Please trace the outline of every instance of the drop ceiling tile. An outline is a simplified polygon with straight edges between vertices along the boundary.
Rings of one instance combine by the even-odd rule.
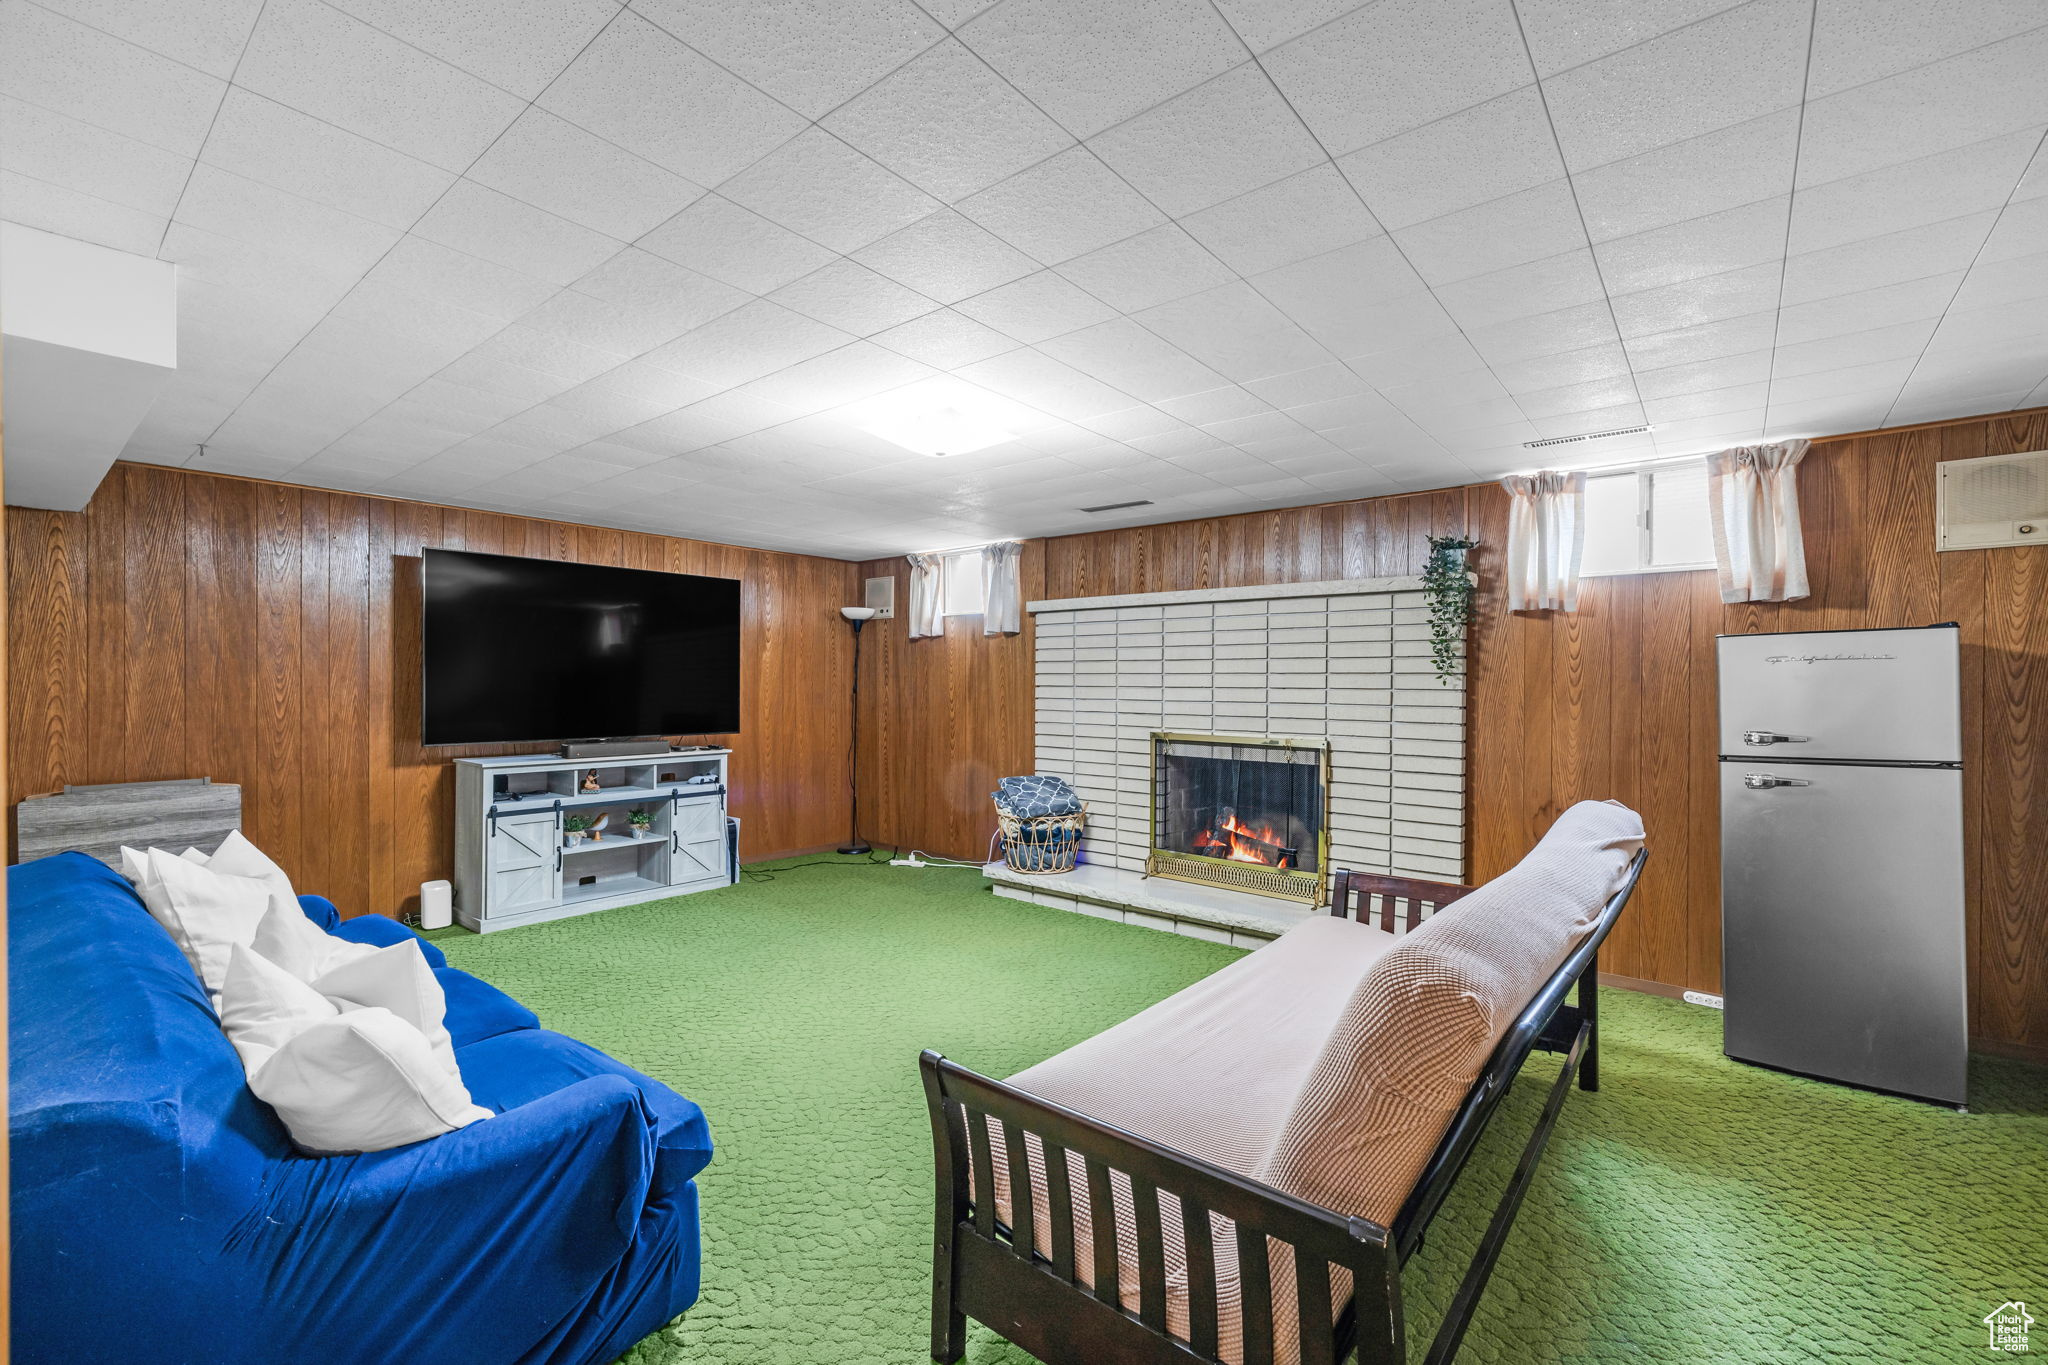
[[[1536,86],[1527,86],[1343,156],[1338,163],[1372,210],[1390,230],[1405,227],[1563,178],[1565,173]]]
[[[1793,106],[1802,100],[1811,0],[1753,0],[1654,39],[1545,79],[1547,102],[1565,159],[1575,173]]]
[[[1028,345],[1099,323],[1116,316],[1118,311],[1051,270],[1043,270],[955,304],[956,310]]]
[[[1037,349],[1144,401],[1151,402],[1224,387],[1228,380],[1129,318],[1118,318],[1041,342]]]
[[[2000,214],[1992,209],[1896,232],[1884,233],[1824,249],[1792,255],[1784,263],[1784,305],[1790,306],[1937,273],[1968,268],[1977,257]]]
[[[704,310],[687,297],[645,304],[624,305],[567,288],[519,319],[521,323],[621,357],[638,355],[679,337],[708,320]]]
[[[1035,271],[1032,260],[952,210],[944,210],[931,215],[855,253],[855,259],[906,286],[942,303],[954,303]]]
[[[1952,310],[1940,320],[1940,333],[1945,348],[1991,345],[2000,341],[2031,342],[2048,330],[2048,322],[2037,300],[2026,299],[1986,307]]]
[[[579,389],[617,394],[629,400],[651,406],[654,410],[645,415],[650,418],[660,412],[672,411],[711,396],[718,391],[718,386],[665,368],[651,359],[641,358],[624,363],[561,395],[561,401],[572,404]]]
[[[1205,428],[1216,423],[1239,419],[1273,411],[1272,406],[1246,389],[1233,385],[1217,389],[1194,393],[1160,401],[1154,405],[1182,420]]]
[[[1531,418],[1532,423],[1543,437],[1583,435],[1641,425],[1645,422],[1640,404],[1627,403],[1586,411]]]
[[[1018,342],[950,309],[939,309],[922,317],[874,335],[871,340],[899,353],[949,371],[1018,348]]]
[[[1338,363],[1331,363],[1300,371],[1249,381],[1244,385],[1247,389],[1276,408],[1281,410],[1364,396],[1372,391],[1350,368]]]
[[[603,383],[605,376],[601,376],[567,390],[550,400],[548,406],[601,423],[598,434],[608,434],[652,419],[683,405],[635,397]],[[636,465],[645,462],[642,458],[623,462]],[[645,452],[631,451],[632,456],[643,456]]]
[[[1041,353],[1026,348],[956,370],[957,377],[1049,414],[1072,421],[1130,407],[1130,396]]]
[[[1758,265],[1696,278],[1660,288],[1619,295],[1610,300],[1622,337],[1635,337],[1774,310],[1779,306],[1783,268],[1779,262],[1766,262]]]
[[[1869,364],[1775,379],[1769,385],[1769,404],[1774,418],[1781,405],[1882,390],[1895,395],[1914,371],[1917,357],[1906,357]]]
[[[829,130],[925,191],[950,204],[1072,145],[1070,138],[957,41],[947,39],[841,107],[823,122]]]
[[[1791,189],[1800,123],[1798,110],[1789,108],[1576,174],[1573,182],[1592,240],[1598,243],[1784,195]]]
[[[1658,368],[1647,367],[1639,362],[1634,372],[1637,389],[1647,404],[1692,395],[1767,384],[1770,378],[1771,351],[1764,349],[1738,354],[1717,356],[1707,359],[1686,361]],[[1750,406],[1744,403],[1714,409],[1728,411]],[[1760,398],[1754,406],[1761,408],[1764,400]]]
[[[1590,410],[1607,411],[1638,402],[1637,389],[1625,372],[1618,377],[1609,377],[1542,390],[1516,393],[1515,402],[1532,422]],[[1637,421],[1642,420],[1638,411]]]
[[[1675,422],[1765,408],[1771,384],[1766,380],[1700,391],[1686,392],[1652,399],[1646,396],[1643,405],[1647,419],[1661,428]],[[1712,366],[1721,362],[1705,362]]]
[[[772,293],[771,300],[855,336],[869,336],[934,311],[937,303],[851,260],[840,258]]]
[[[1567,181],[1559,180],[1393,232],[1392,237],[1428,284],[1439,286],[1585,247],[1587,240]]]
[[[1801,190],[1795,195],[1788,251],[1799,254],[2003,206],[2041,141],[2041,129],[2032,129]]]
[[[439,375],[422,383],[384,410],[385,414],[462,430],[469,435],[476,434],[531,404],[519,397],[496,390],[481,389]]]
[[[944,37],[944,30],[909,0],[838,0],[825,6],[801,0],[639,0],[635,8],[681,40],[809,118],[818,120]]]
[[[1997,218],[1995,225],[1982,245],[1981,260],[1985,262],[1999,262],[2034,253],[2048,244],[2048,198],[2037,198],[2007,204]]]
[[[1104,5],[1092,0],[1007,0],[960,28],[960,40],[1077,138],[1087,138],[1199,84],[1244,60],[1244,49],[1209,0],[1157,0],[1141,5]]]
[[[787,368],[735,390],[735,394],[767,399],[800,415],[808,415],[895,391],[935,375],[931,368],[863,340]]]
[[[1192,426],[1183,426],[1177,430],[1157,436],[1131,438],[1129,445],[1145,454],[1162,458],[1207,453],[1223,448],[1224,443],[1208,433]]]
[[[538,108],[528,108],[466,173],[467,178],[621,241],[632,241],[662,223],[704,194],[701,187]]]
[[[586,345],[564,335],[521,323],[516,323],[501,330],[470,352],[468,358],[486,364],[511,365],[567,380],[571,385],[584,382],[615,367],[624,357],[618,353]]]
[[[1581,249],[1447,284],[1434,291],[1439,302],[1461,325],[1480,327],[1604,299],[1605,291],[1590,249]]]
[[[820,267],[835,257],[833,252],[717,195],[706,195],[637,241],[641,248],[728,284],[763,295]]]
[[[615,444],[666,456],[676,456],[700,452],[726,441],[799,416],[763,399],[735,398],[721,395],[614,434],[608,439]],[[743,493],[744,485],[720,492]]]
[[[1785,253],[1789,198],[1783,197],[1707,215],[1666,227],[1595,244],[1594,250],[1609,291],[1616,294],[1633,293],[1781,259]]]
[[[1810,99],[1818,99],[2042,26],[2041,7],[2027,0],[1973,0],[1969,3],[1928,3],[1924,0],[1823,0],[1817,7],[1808,89]]]
[[[1518,7],[1536,69],[1546,77],[1648,41],[1733,7],[1743,0],[1629,0],[1618,4],[1611,0],[1519,0]]]
[[[0,126],[7,134],[0,142],[0,169],[129,208],[160,220],[170,217],[193,164],[192,159],[23,101],[0,96]]]
[[[1176,224],[1165,224],[1067,262],[1058,268],[1058,273],[1121,312],[1130,313],[1229,282],[1237,276]],[[1111,315],[1105,308],[1090,323]]]
[[[658,312],[682,322],[685,329],[705,323],[751,300],[753,295],[638,248],[625,248],[570,284],[575,291],[628,311]]]
[[[1531,81],[1531,74],[1512,5],[1506,0],[1385,0],[1353,11],[1265,55],[1264,66],[1331,155],[1340,156],[1488,100]]]
[[[1076,145],[960,202],[959,212],[1044,264],[1056,264],[1166,222],[1165,217],[1087,149]]]
[[[418,4],[403,0],[334,0],[336,7],[444,61],[529,100],[537,96],[571,59],[597,35],[619,10],[618,0],[498,0],[488,5]]]
[[[1137,439],[1156,438],[1196,429],[1147,403],[1090,418],[1082,419],[1080,426],[1119,442]],[[1120,447],[1122,456],[1111,456],[1107,462],[1119,464],[1143,457],[1143,453]],[[1090,462],[1096,464],[1106,463],[1092,458]]]
[[[504,326],[505,321],[427,296],[394,291],[380,281],[373,283],[366,278],[335,305],[333,310],[308,336],[310,342],[338,325],[355,324],[377,329],[394,336],[409,336],[422,339],[446,352],[428,371],[435,370],[490,338]]]
[[[148,50],[221,79],[229,78],[262,6],[262,0],[195,0],[175,6],[137,5],[124,0],[51,0],[42,6]]]
[[[1772,401],[1766,415],[1766,423],[1773,432],[1820,434],[1872,429],[1882,422],[1898,394],[1896,386],[1881,389],[1794,402]]]
[[[1810,102],[1805,109],[1799,165],[1801,185],[1820,184],[2015,131],[2048,124],[2048,84],[2040,76],[2048,61],[2048,26],[2026,35]]]
[[[1382,229],[1343,176],[1328,162],[1186,217],[1180,225],[1231,268],[1246,276],[1284,266],[1382,235]]]
[[[1233,446],[1241,446],[1247,443],[1307,435],[1307,430],[1291,417],[1276,410],[1266,410],[1242,416],[1203,424],[1204,430]]]
[[[419,236],[406,235],[362,278],[363,287],[378,287],[400,297],[408,295],[436,299],[508,322],[553,296],[557,286],[551,281],[491,262]]]
[[[1653,434],[1659,450],[1672,455],[1695,455],[1739,444],[1753,443],[1763,438],[1765,409],[1760,406],[1755,409],[1675,422],[1661,426]]]
[[[1345,353],[1347,364],[1367,382],[1374,385],[1395,383],[1439,373],[1450,374],[1486,367],[1486,363],[1463,332],[1453,331],[1447,334],[1403,344],[1388,350],[1367,354]]]
[[[1484,327],[1468,328],[1465,333],[1475,350],[1491,364],[1500,364],[1573,350],[1615,339],[1617,334],[1608,305],[1603,301],[1580,305]]]
[[[458,181],[415,226],[414,235],[499,264],[512,270],[563,285],[578,279],[621,249],[621,242],[470,181]]]
[[[1090,140],[1091,149],[1155,204],[1173,217],[1187,215],[1323,162],[1325,155],[1255,62],[1247,62]]]
[[[543,108],[700,185],[715,186],[804,130],[804,118],[700,55],[651,23],[626,10],[586,47],[536,101]]]
[[[1980,262],[1970,269],[1951,306],[1964,310],[2023,300],[2048,297],[2048,250],[2033,255],[2014,257],[1992,262]]]
[[[838,252],[852,252],[939,209],[939,202],[821,128],[813,126],[718,187],[722,196]]]
[[[178,209],[177,221],[199,229],[256,243],[279,242],[336,273],[366,272],[403,234],[397,229],[318,204],[202,163],[195,168]]]
[[[1625,350],[1618,340],[1590,347],[1494,366],[1492,373],[1509,392],[1519,396],[1572,385],[1626,378],[1631,370]],[[1627,399],[1635,397],[1632,389]]]
[[[269,0],[235,75],[237,85],[447,170],[459,171],[471,163],[522,110],[522,100],[316,0]]]
[[[1928,318],[1778,347],[1773,356],[1773,377],[1778,378],[1916,356],[1925,348],[1939,320]]]
[[[1134,316],[1140,323],[1232,380],[1242,382],[1308,368],[1328,362],[1332,354],[1250,286],[1242,281],[1152,308]]]
[[[454,183],[455,174],[235,86],[228,91],[201,155],[204,162],[331,208],[401,229],[409,227]]]
[[[186,157],[196,156],[226,86],[221,80],[33,4],[15,3],[0,7],[0,93]]]
[[[1770,350],[1775,342],[1776,312],[1766,312],[1715,322],[1684,327],[1665,332],[1631,338],[1625,343],[1636,371],[1660,369],[1680,364]]]
[[[1963,278],[1962,272],[1952,272],[1784,308],[1780,313],[1776,337],[1780,347],[1922,318],[1938,318],[1949,307]]]
[[[1362,6],[1370,0],[1218,0],[1217,6],[1245,44],[1255,53],[1263,53]]]
[[[647,358],[655,364],[716,384],[728,386],[747,382],[851,342],[851,336],[766,300],[755,300],[650,353]]]

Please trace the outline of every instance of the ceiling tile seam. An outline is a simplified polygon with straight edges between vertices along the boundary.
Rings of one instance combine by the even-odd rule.
[[[314,324],[293,343],[279,359],[266,369],[264,373],[246,395],[209,431],[205,440],[199,443],[202,447],[213,440],[227,423],[232,420],[235,415],[255,392],[288,360],[295,354],[304,343],[307,336],[311,336],[312,332],[334,315],[334,309],[352,293],[360,284],[362,279],[365,278],[387,259],[391,253],[408,238],[413,236],[413,230],[430,215],[454,188],[456,184],[462,183],[468,176],[468,172],[474,168],[488,154],[527,111],[536,107],[538,99],[546,93],[547,89],[552,88],[554,81],[559,79],[561,74],[587,51],[591,45],[598,41],[617,19],[619,14],[626,12],[625,7],[621,5],[599,30],[580,48],[565,61],[562,67],[543,89],[537,93],[533,100],[525,101],[518,113],[513,115],[498,131],[491,140],[463,170],[457,173],[454,179],[435,196],[434,200],[425,207],[419,215],[415,217],[411,225],[402,231],[398,239],[379,256],[358,278],[355,285],[351,286],[349,291],[328,308]],[[315,451],[307,457],[291,466],[289,470],[283,472],[289,473],[301,468],[310,460],[316,458],[339,441],[345,438],[359,428],[363,423],[359,422],[345,431],[333,441]],[[519,319],[515,318],[506,322],[505,327],[500,328],[498,333],[492,333],[493,338],[517,323]],[[366,422],[393,405],[388,403],[363,420]],[[397,399],[392,400],[394,404],[402,399],[420,386],[416,384]],[[268,5],[268,0],[265,1],[262,13],[267,13]],[[443,63],[455,70],[461,70],[448,63]],[[202,156],[205,148],[203,142],[200,151]],[[601,237],[610,235],[599,233]],[[187,466],[192,461],[188,457]],[[354,16],[345,16],[352,20]],[[261,21],[261,14],[259,14],[259,24]],[[254,31],[254,26],[252,26],[252,36]],[[209,129],[209,139],[212,133]],[[342,13],[338,9],[335,13]],[[284,191],[277,191],[281,193],[288,193]],[[536,211],[546,212],[544,209]],[[353,22],[362,22],[357,19]],[[429,379],[436,377],[430,375]],[[436,371],[437,376],[441,371]],[[245,52],[247,44],[245,40]],[[538,206],[528,206],[537,208]],[[622,248],[625,243],[621,243]],[[594,232],[595,228],[590,230]],[[434,60],[439,61],[436,57]],[[381,32],[383,30],[375,30]],[[427,382],[423,380],[421,383]]]
[[[1818,98],[1823,102],[1891,80],[1924,71],[1929,67],[1956,60],[2039,32],[2048,26],[2048,20],[2031,27],[1991,39],[1983,43],[1894,71],[1834,90]]]
[[[1964,270],[1921,350],[1915,357],[1913,365],[1892,401],[1880,426],[1889,421],[1927,355],[1947,316],[1996,232],[1997,226],[2036,162],[2042,158],[2044,147],[2048,147],[2048,129],[2044,129],[2041,139],[2037,141],[2034,151],[2022,166],[1998,213]]]
[[[1582,240],[1602,291],[1602,298],[1616,342],[1621,342],[1620,322],[1614,308],[1613,295],[1597,253],[1593,251],[1593,241],[1569,162],[1556,129],[1546,90],[1529,43],[1525,25],[1519,10],[1519,0],[1509,0],[1509,9],[1516,22],[1518,35],[1523,47],[1559,165],[1565,169],[1565,181],[1581,231]],[[1636,378],[1633,360],[1624,344],[1622,349],[1624,361],[1629,367],[1629,386],[1636,395],[1635,402],[1639,408],[1643,400],[1640,387]],[[1524,408],[1522,397],[1510,390],[1509,395],[1524,418],[1533,424],[1538,420]],[[1569,414],[1551,414],[1559,418]],[[1507,386],[1495,373],[1496,380]]]
[[[1783,241],[1780,252],[1779,285],[1773,317],[1772,358],[1770,373],[1766,376],[1765,419],[1767,424],[1777,377],[1777,359],[1784,307],[1785,284],[1789,271],[1790,249],[1799,193],[1799,169],[1804,148],[1804,119],[1810,86],[1815,33],[1817,28],[1818,0],[1809,0],[1808,38],[1802,74],[1802,88],[1794,134],[1792,163]]]
[[[436,63],[482,83],[531,107],[534,102],[480,73],[471,70],[424,48],[401,35],[343,9],[327,0],[314,0],[349,21],[362,25],[404,46]],[[628,6],[625,0],[613,0],[615,10],[589,42],[594,42]],[[588,49],[588,41],[563,65],[563,71]],[[562,74],[559,69],[549,85]]]
[[[178,66],[213,81],[220,82],[223,78],[168,53],[163,52],[74,15],[55,8],[41,0],[20,0],[25,4],[41,10],[52,17],[99,34],[125,46]],[[245,49],[250,33],[244,33],[243,44]],[[255,25],[252,21],[249,32],[253,33]]]
[[[1370,220],[1406,266],[1425,287],[1441,308],[1442,304],[1414,264],[1406,249],[1392,234],[1357,185],[1330,151],[1322,139],[1301,115],[1292,98],[1266,67],[1261,56],[1253,52],[1215,0],[1210,0],[1211,7],[1247,53],[1268,84],[1325,158],[1325,163],[1331,166]],[[1448,459],[1455,459],[1448,447],[1413,414],[1387,395],[1344,357],[1338,354],[1319,338],[1302,328],[1303,333],[1364,386],[1365,390],[1398,412],[1422,433],[1440,455]],[[1285,316],[1298,328],[1301,324],[1285,306],[1261,289],[1255,281],[1246,278],[1245,282],[1269,305]],[[1452,316],[1451,321],[1461,339],[1470,344],[1462,323]],[[1345,13],[1355,13],[1355,8]]]

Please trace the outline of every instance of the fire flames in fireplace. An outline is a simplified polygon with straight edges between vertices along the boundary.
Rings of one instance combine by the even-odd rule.
[[[1249,824],[1239,818],[1235,811],[1225,808],[1215,825],[1196,834],[1191,841],[1191,851],[1208,857],[1272,867],[1296,867],[1299,861],[1298,850],[1288,846],[1282,832],[1270,823]]]

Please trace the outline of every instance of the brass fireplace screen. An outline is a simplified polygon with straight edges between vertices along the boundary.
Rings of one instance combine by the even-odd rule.
[[[1152,739],[1151,835],[1146,874],[1245,891],[1316,905],[1322,900],[1328,840],[1329,747],[1324,741],[1155,733]]]

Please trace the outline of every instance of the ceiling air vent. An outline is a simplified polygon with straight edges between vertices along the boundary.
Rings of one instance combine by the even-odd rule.
[[[1955,550],[2048,543],[2048,450],[1938,463],[1938,550]]]
[[[1122,502],[1079,508],[1080,512],[1092,514],[1152,505],[1153,499]]]
[[[1613,437],[1640,434],[1653,430],[1649,424],[1579,435],[1540,439],[1523,443],[1524,448],[1532,449],[1594,441]]]

